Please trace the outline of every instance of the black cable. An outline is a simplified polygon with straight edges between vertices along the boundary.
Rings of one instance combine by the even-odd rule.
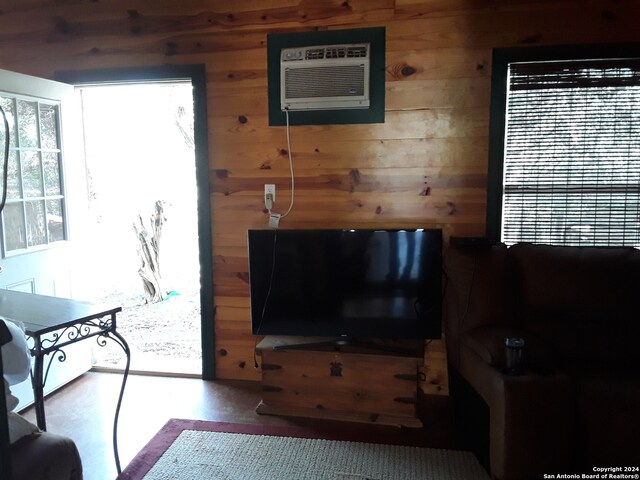
[[[276,268],[276,258],[277,248],[276,250],[277,242],[277,234],[278,230],[276,228],[274,231],[274,238],[272,254],[272,265],[269,283],[269,285],[263,306],[260,321],[256,333],[259,334],[264,318],[266,311],[267,305],[271,294],[273,283],[274,276]]]
[[[442,295],[441,300],[444,302],[446,295],[449,282],[449,276],[445,268],[443,266],[441,269],[444,282],[442,289]]]
[[[274,238],[272,254],[272,265],[270,277],[269,281],[269,285],[263,306],[259,323],[255,333],[256,339],[254,345],[254,367],[257,369],[259,366],[257,360],[257,338],[260,334],[260,332],[265,315],[268,302],[271,293],[276,266],[276,256],[277,234],[278,230],[276,228],[274,231]]]
[[[443,266],[441,269],[442,276],[444,280],[442,284],[442,289],[439,303],[435,304],[431,304],[424,309],[422,317],[429,314],[439,306],[442,309],[444,301],[446,297],[446,292],[448,287],[449,281],[449,277]],[[416,319],[420,320],[421,318],[419,308],[423,298],[417,297],[413,304],[414,312],[416,316]]]
[[[8,120],[4,109],[0,105],[0,114],[2,115],[4,124],[5,134],[4,158],[3,161],[3,177],[2,198],[0,202],[0,213],[3,210],[6,202],[8,186],[7,184],[8,180],[9,147],[10,141],[10,133]]]

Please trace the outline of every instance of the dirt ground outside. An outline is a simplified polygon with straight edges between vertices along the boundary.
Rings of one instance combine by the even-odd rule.
[[[117,316],[117,331],[125,338],[132,352],[132,369],[145,371],[201,374],[200,296],[198,291],[172,292],[163,301],[152,304],[145,304],[144,295],[123,291],[114,291],[101,298],[100,302],[110,306],[115,305],[122,306],[122,311]],[[125,357],[121,348],[110,341],[105,347],[96,346],[93,351],[95,365],[110,368],[125,368]]]
[[[131,347],[132,369],[156,372],[178,372],[202,374],[201,351],[199,283],[200,278],[197,194],[193,132],[193,89],[191,83],[178,81],[140,84],[102,85],[82,87],[83,128],[88,200],[88,213],[80,244],[85,250],[78,253],[78,258],[84,258],[77,277],[87,279],[74,289],[79,298],[124,308],[117,316],[117,329]],[[150,262],[141,253],[141,242],[138,229],[142,221],[157,246],[158,291],[171,292],[162,302],[146,304],[140,271]],[[110,368],[124,368],[123,350],[113,341],[106,346],[93,348],[94,365]],[[161,235],[152,228],[159,201],[163,205]]]

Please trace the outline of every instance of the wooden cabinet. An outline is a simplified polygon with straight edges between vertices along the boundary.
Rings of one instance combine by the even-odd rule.
[[[308,343],[309,339],[284,339],[280,337],[267,337],[257,346],[262,359],[262,400],[256,411],[261,414],[299,416],[413,427],[423,426],[417,416],[417,387],[418,367],[422,357],[419,353],[404,354],[390,353],[348,346],[332,347],[306,347],[302,349],[288,348],[288,342]]]

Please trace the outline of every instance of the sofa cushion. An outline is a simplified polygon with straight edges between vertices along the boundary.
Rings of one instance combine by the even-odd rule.
[[[577,247],[567,247],[544,245],[518,244],[509,248],[521,309],[537,312],[553,312],[561,316],[573,315],[580,317],[600,318],[605,317],[629,317],[635,314],[640,303],[637,293],[640,288],[640,251],[633,248]]]
[[[540,338],[544,339],[549,350],[555,366],[563,371],[572,372],[584,364],[584,359],[581,357],[579,345],[579,333],[581,326],[580,320],[573,317],[560,317],[549,314],[538,317],[530,317],[527,323],[527,329]]]
[[[509,248],[516,298],[516,322],[526,329],[550,340],[555,353],[562,362],[575,365],[590,362],[604,362],[616,366],[631,361],[640,361],[640,351],[635,344],[640,335],[640,323],[637,312],[640,308],[640,251],[632,248],[578,247],[565,247],[544,245],[518,244]]]

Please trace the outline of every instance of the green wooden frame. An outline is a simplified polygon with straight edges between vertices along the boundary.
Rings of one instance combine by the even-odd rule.
[[[285,48],[320,45],[328,45],[358,43],[371,43],[370,72],[370,107],[366,109],[345,109],[302,111],[290,111],[289,116],[291,125],[361,124],[385,122],[385,27],[374,27],[369,28],[325,31],[312,31],[267,35],[268,94],[269,114],[269,126],[282,126],[286,124],[285,114],[280,108],[280,51]]]
[[[486,226],[486,236],[492,243],[500,242],[502,208],[503,184],[504,171],[503,167],[506,126],[506,117],[508,69],[509,64],[513,62],[531,62],[565,60],[574,60],[600,58],[640,58],[640,43],[627,43],[625,44],[606,44],[522,47],[506,48],[494,48],[492,54],[492,76],[489,139],[489,149],[487,195]]]
[[[117,82],[139,82],[163,80],[177,80],[190,79],[193,87],[194,109],[194,132],[197,196],[201,300],[202,377],[205,380],[215,380],[215,320],[213,284],[211,213],[209,189],[209,153],[207,119],[207,99],[205,66],[201,64],[192,65],[168,65],[164,66],[103,69],[80,71],[64,71],[56,72],[55,79],[62,82],[78,85],[110,83]]]

